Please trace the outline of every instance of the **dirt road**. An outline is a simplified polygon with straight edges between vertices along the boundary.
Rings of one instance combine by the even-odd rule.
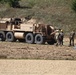
[[[76,48],[74,47],[68,47],[68,39],[65,39],[64,42],[64,46],[61,47],[61,46],[56,47],[55,45],[49,45],[45,44],[45,45],[31,44],[16,42],[0,42],[0,58],[3,58],[1,59],[6,58],[11,59],[9,58],[15,59],[13,58],[20,59],[46,59],[46,60],[50,59],[48,60],[53,59],[59,60],[58,59],[62,60],[66,59],[64,60],[70,60],[68,59],[72,60],[76,60]],[[76,44],[76,39],[75,41],[75,46]]]
[[[64,60],[65,61],[60,60],[62,61],[56,60],[0,60],[0,75],[76,75],[76,61],[70,61]]]

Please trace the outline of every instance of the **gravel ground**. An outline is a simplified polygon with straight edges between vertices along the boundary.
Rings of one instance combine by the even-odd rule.
[[[73,60],[76,60],[76,46],[74,47],[68,47],[69,41],[67,38],[65,39],[64,40],[64,46],[60,46],[56,47],[55,45],[51,45],[45,44],[46,45],[31,44],[16,42],[0,42],[0,75],[76,75],[76,61]],[[75,46],[76,44],[76,39],[75,41]]]
[[[69,41],[68,38],[65,38],[64,41],[64,46],[60,46],[56,47],[55,45],[51,45],[45,44],[45,45],[31,44],[16,42],[0,42],[0,58],[3,59],[39,59],[52,60],[50,59],[55,60],[76,60],[76,48],[74,47],[68,47],[69,42],[68,44]],[[76,44],[76,39],[75,41],[75,46]]]

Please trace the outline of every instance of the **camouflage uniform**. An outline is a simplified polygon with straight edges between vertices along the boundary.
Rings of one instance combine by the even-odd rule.
[[[60,45],[59,44],[59,30],[56,30],[55,36],[56,42],[56,46]]]
[[[64,34],[62,30],[59,32],[59,44],[62,45],[63,45],[63,42]]]
[[[74,46],[74,42],[75,32],[74,29],[70,34],[69,41],[70,39],[69,46]]]

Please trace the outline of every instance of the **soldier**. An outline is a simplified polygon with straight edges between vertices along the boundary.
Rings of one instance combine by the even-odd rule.
[[[75,32],[74,29],[70,34],[69,38],[70,42],[69,41],[69,46],[74,46],[74,42]]]
[[[56,30],[55,35],[56,42],[56,46],[60,45],[59,44],[59,30]]]
[[[59,34],[58,38],[59,36],[59,44],[62,45],[63,45],[63,41],[64,35],[63,30],[60,30]]]

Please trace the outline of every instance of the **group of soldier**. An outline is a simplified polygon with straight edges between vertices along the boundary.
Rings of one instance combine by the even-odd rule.
[[[55,31],[55,36],[56,42],[56,46],[60,45],[61,47],[63,44],[64,34],[62,29],[59,29]],[[69,45],[67,46],[71,47],[69,46],[74,46],[74,42],[75,34],[75,30],[72,30],[69,35]]]

